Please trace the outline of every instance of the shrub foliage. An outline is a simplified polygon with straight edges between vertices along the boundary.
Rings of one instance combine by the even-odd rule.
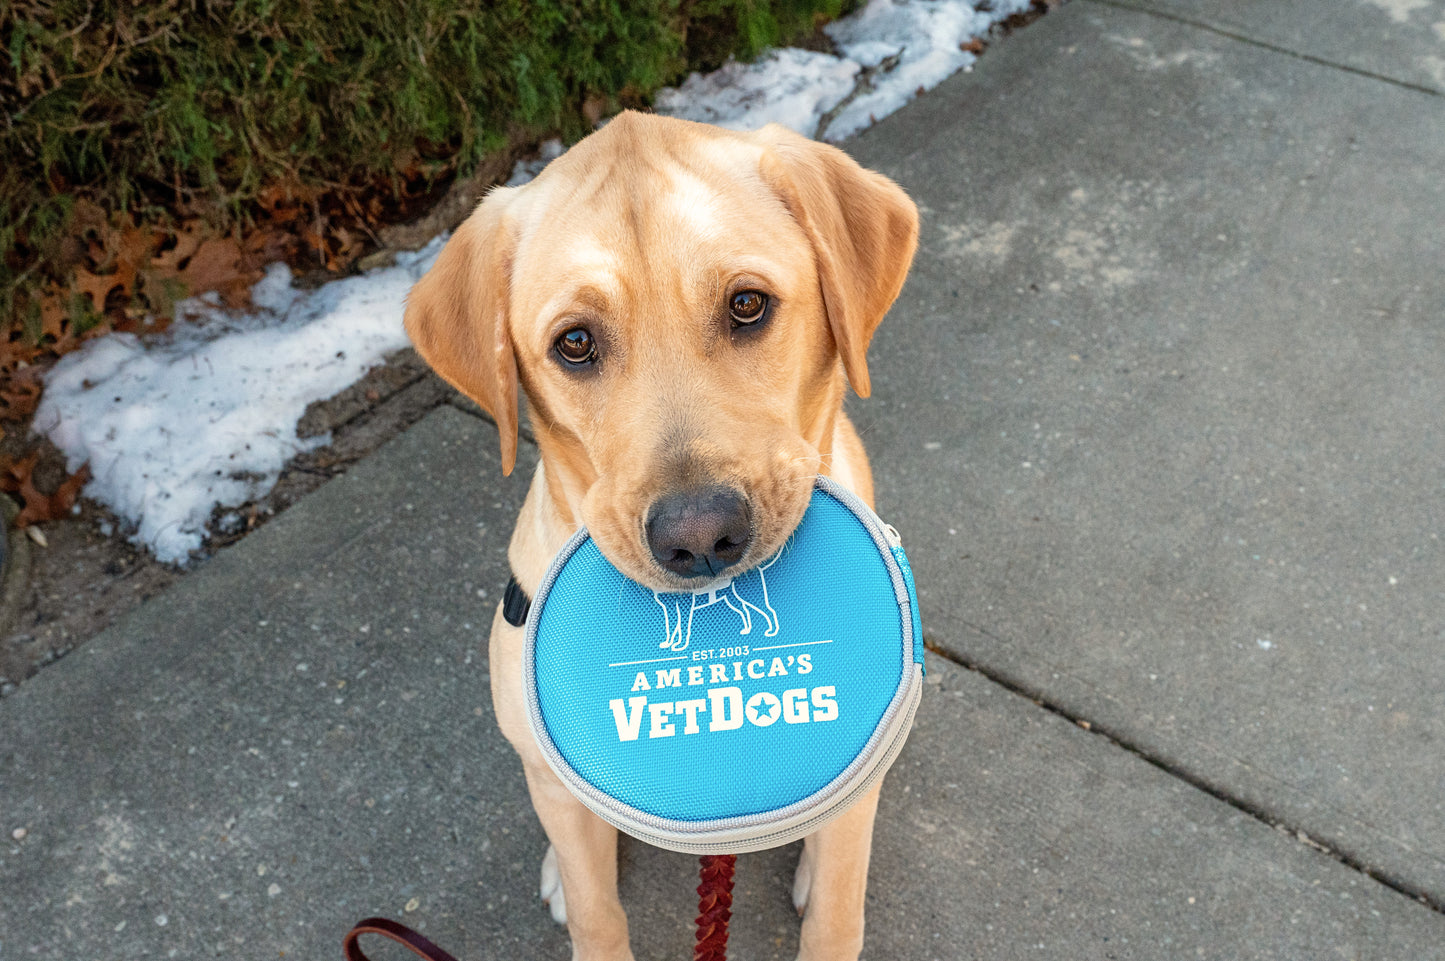
[[[505,142],[556,131],[573,138],[585,130],[584,109],[640,103],[694,66],[711,66],[732,55],[746,57],[838,14],[847,0],[180,0],[0,0],[0,151],[0,317],[10,318],[10,341],[55,336],[40,319],[44,291],[70,291],[68,324],[98,321],[108,306],[76,295],[75,270],[107,271],[93,228],[130,229],[187,218],[223,232],[243,226],[278,195],[312,199],[324,193],[400,191],[465,170]]]

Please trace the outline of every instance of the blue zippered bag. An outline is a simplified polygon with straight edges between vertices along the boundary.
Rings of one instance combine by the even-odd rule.
[[[804,836],[847,809],[885,773],[905,741],[922,689],[923,647],[912,575],[897,534],[850,491],[820,476],[802,521],[777,555],[749,571],[695,593],[661,594],[631,581],[609,564],[585,529],[577,531],[554,560],[527,614],[524,668],[531,728],[549,764],[573,793],[595,813],[635,837],[662,847],[692,853],[737,853],[774,847]]]

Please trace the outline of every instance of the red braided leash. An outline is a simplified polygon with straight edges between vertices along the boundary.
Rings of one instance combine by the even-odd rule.
[[[699,914],[696,920],[697,930],[693,961],[725,961],[729,919],[730,921],[736,855],[703,855],[700,859],[700,883],[696,890],[699,896]]]
[[[736,855],[705,855],[700,858],[699,911],[693,961],[726,961],[726,946],[731,909]],[[361,934],[378,934],[406,947],[427,961],[457,961],[453,957],[413,930],[397,922],[382,918],[368,918],[357,924],[343,939],[343,950],[346,961],[370,961],[357,944]]]

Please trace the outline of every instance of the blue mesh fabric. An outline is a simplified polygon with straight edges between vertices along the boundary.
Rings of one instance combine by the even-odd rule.
[[[773,811],[810,796],[833,781],[864,749],[900,684],[911,675],[915,652],[903,648],[905,618],[916,627],[916,602],[901,610],[888,564],[861,520],[836,499],[818,489],[802,522],[776,559],[707,594],[655,594],[620,575],[589,538],[570,556],[534,609],[537,693],[542,722],[565,762],[594,787],[642,812],[680,821],[701,821]]]

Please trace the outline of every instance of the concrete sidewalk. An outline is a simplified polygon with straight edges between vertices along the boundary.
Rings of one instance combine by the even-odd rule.
[[[1445,485],[1445,100],[1430,88],[1431,58],[1445,53],[1445,2],[1292,4],[1355,31],[1351,47],[1288,24],[1269,2],[1120,4],[1078,0],[992,47],[981,63],[849,145],[861,161],[896,176],[924,208],[925,234],[914,276],[872,350],[874,399],[852,405],[875,461],[882,513],[902,531],[919,578],[933,658],[916,729],[885,789],[871,877],[868,958],[1445,959],[1445,561],[1440,544]],[[490,424],[446,407],[0,702],[0,958],[337,958],[341,933],[369,913],[401,917],[465,959],[566,958],[567,940],[535,898],[543,842],[514,756],[494,729],[482,641],[506,576],[504,550],[534,452],[504,481]],[[623,888],[639,959],[688,957],[694,859],[623,841]],[[794,847],[740,859],[733,956],[790,959],[798,936],[788,897]]]
[[[1445,267],[1445,98],[1161,16],[1085,1],[1021,34],[952,97],[925,98],[909,115],[910,133],[860,143],[859,158],[895,172],[929,208],[922,261],[877,350],[875,402],[856,406],[884,472],[879,499],[917,551],[926,623],[947,652],[1107,731],[1161,762],[1422,895],[1445,905]],[[1417,4],[1420,28],[1444,56],[1445,3]],[[1335,27],[1349,17],[1405,28],[1368,4],[1330,3]],[[1173,3],[1158,8],[1227,9],[1237,23],[1273,3]],[[1371,55],[1381,75],[1391,54],[1411,67],[1413,44],[1379,41]],[[1356,23],[1355,42],[1383,36]]]

